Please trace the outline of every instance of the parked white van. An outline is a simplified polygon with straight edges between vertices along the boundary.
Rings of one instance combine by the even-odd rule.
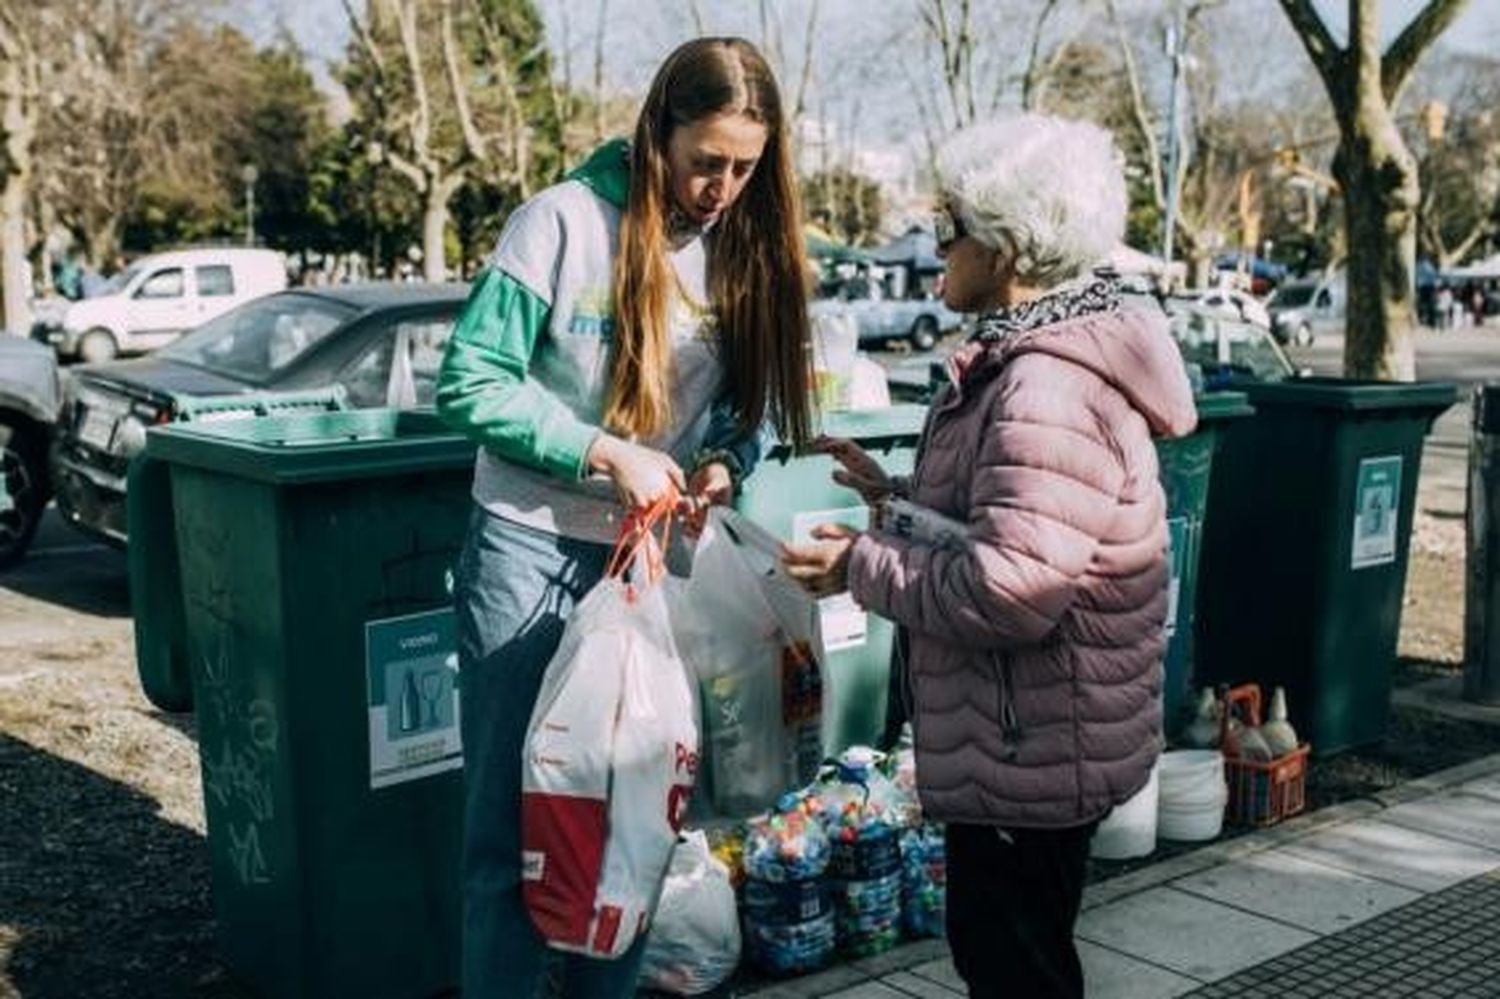
[[[284,289],[288,284],[285,263],[279,251],[249,248],[194,248],[151,255],[141,258],[113,277],[99,294],[72,303],[64,310],[59,324],[45,331],[45,338],[55,344],[60,354],[92,362],[108,360],[120,354],[142,353],[163,346],[185,332],[253,298]]]

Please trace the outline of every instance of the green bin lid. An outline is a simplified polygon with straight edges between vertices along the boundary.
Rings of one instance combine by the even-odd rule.
[[[1258,408],[1269,405],[1350,411],[1372,411],[1394,409],[1444,410],[1456,402],[1458,390],[1456,384],[1444,382],[1390,382],[1322,377],[1310,377],[1271,383],[1244,383],[1240,385],[1252,405]]]
[[[474,461],[476,445],[451,430],[430,410],[365,409],[168,424],[148,431],[145,455],[149,459],[221,472],[235,477],[279,484],[301,484],[468,468]]]
[[[1249,404],[1245,391],[1209,391],[1195,397],[1199,421],[1204,422],[1249,416],[1255,412],[1254,407]]]

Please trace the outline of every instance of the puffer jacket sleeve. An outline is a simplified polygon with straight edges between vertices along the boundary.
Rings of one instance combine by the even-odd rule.
[[[1017,360],[988,395],[988,404],[964,418],[982,420],[972,482],[967,546],[937,547],[874,532],[861,536],[850,555],[850,592],[862,606],[911,629],[963,647],[991,650],[1037,644],[1054,630],[1074,600],[1077,582],[1090,565],[1115,516],[1127,469],[1094,407],[1070,385],[1058,385],[1055,360]]]

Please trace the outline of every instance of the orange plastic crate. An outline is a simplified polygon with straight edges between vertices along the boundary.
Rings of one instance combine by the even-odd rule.
[[[1306,804],[1306,782],[1310,746],[1305,743],[1289,753],[1268,762],[1253,761],[1225,754],[1225,772],[1229,795],[1225,817],[1233,824],[1260,826],[1271,825],[1302,812]],[[1224,699],[1222,719],[1226,729],[1232,706],[1237,703],[1244,704],[1246,725],[1261,725],[1261,696],[1259,686],[1248,684],[1230,688]]]

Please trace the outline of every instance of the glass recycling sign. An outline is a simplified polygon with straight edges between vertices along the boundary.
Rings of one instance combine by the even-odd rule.
[[[457,682],[456,628],[453,610],[445,609],[371,621],[365,623],[367,697],[371,788],[381,788],[462,767]]]
[[[1359,464],[1356,484],[1351,569],[1360,569],[1394,562],[1396,557],[1398,516],[1402,459],[1399,455],[1362,459]]]

